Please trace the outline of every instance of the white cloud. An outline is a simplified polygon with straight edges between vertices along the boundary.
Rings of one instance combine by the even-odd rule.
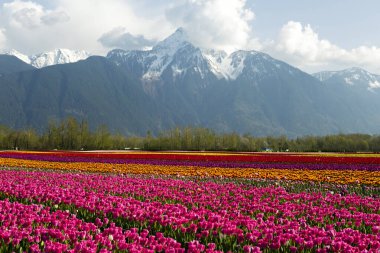
[[[54,25],[62,22],[66,22],[70,20],[70,18],[67,13],[66,13],[63,11],[51,11],[47,13],[45,14],[47,15],[42,16],[41,19],[42,22],[47,25]]]
[[[254,19],[254,13],[246,5],[246,0],[182,0],[168,8],[166,12],[166,17],[171,24],[175,27],[184,27],[193,43],[202,47],[212,47],[218,49],[224,49],[228,51],[239,49],[243,49],[249,46],[250,42],[256,42],[250,38],[252,33],[250,22]]]
[[[96,0],[83,0],[79,1],[67,0],[51,0],[48,8],[38,3],[39,0],[29,1],[14,0],[10,2],[0,4],[0,24],[5,29],[5,33],[7,40],[5,47],[9,49],[13,48],[27,54],[33,54],[57,48],[83,49],[95,54],[104,54],[108,49],[104,48],[98,40],[103,34],[110,31],[118,26],[126,27],[128,31],[133,34],[148,34],[152,37],[158,37],[160,30],[156,26],[156,22],[159,18],[138,18],[138,11],[133,10],[129,1],[119,0],[110,0],[106,1]],[[165,24],[161,27],[165,33]]]
[[[328,41],[319,39],[318,34],[313,31],[310,25],[302,26],[302,24],[298,22],[291,21],[283,26],[279,35],[278,42],[276,46],[276,49],[290,55],[293,55],[307,61],[312,63],[318,61],[322,61],[331,58],[340,57],[344,54],[344,50],[339,49],[338,47],[332,44]]]
[[[303,25],[298,22],[290,21],[283,26],[276,41],[274,41],[271,45],[266,47],[266,51],[290,63],[310,72],[317,71],[324,69],[333,70],[357,66],[361,66],[373,72],[380,72],[380,48],[363,46],[348,50],[338,46],[325,39],[320,39],[318,33],[315,32],[309,24]]]
[[[104,46],[108,48],[118,48],[127,50],[142,49],[148,48],[153,46],[156,42],[156,40],[151,40],[147,39],[142,35],[133,35],[128,32],[127,31],[125,27],[117,27],[106,33],[101,36],[98,41]]]
[[[11,27],[16,28],[21,28],[34,29],[43,25],[50,25],[55,24],[61,22],[65,22],[69,20],[69,16],[64,11],[54,10],[47,10],[41,5],[37,3],[29,1],[24,1],[16,0],[9,3],[3,3],[2,14],[5,18],[5,20]]]
[[[25,2],[17,0],[9,3],[4,3],[2,9],[2,13],[1,13],[5,20],[3,22],[11,27],[18,28],[37,28],[40,24],[40,18],[43,14],[43,8],[42,6],[32,2]]]
[[[30,54],[38,53],[42,51],[53,49],[61,44],[62,38],[68,37],[68,31],[62,31],[61,28],[65,26],[70,19],[69,14],[59,7],[51,9],[47,9],[43,6],[35,2],[29,1],[13,0],[15,1],[3,3],[0,7],[0,24],[4,27],[7,40],[6,44],[3,46],[9,49],[16,49],[25,53]]]

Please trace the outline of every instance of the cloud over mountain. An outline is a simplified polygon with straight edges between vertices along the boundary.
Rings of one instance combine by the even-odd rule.
[[[143,49],[148,47],[152,47],[156,42],[155,40],[150,40],[146,38],[142,35],[132,35],[131,33],[127,32],[125,27],[117,27],[112,30],[104,34],[100,37],[98,41],[104,46],[108,48],[118,48],[122,49],[129,50]]]

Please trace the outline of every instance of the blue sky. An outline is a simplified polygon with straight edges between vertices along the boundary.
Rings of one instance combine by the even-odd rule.
[[[197,46],[225,50],[229,52],[240,49],[262,51],[298,67],[310,73],[322,70],[336,70],[355,66],[364,68],[372,72],[380,74],[380,25],[378,11],[380,7],[380,1],[374,0],[328,0],[200,0],[65,0],[0,0],[0,50],[15,49],[28,55],[59,48],[86,50],[94,54],[104,54],[113,48],[138,49],[149,46],[171,34],[179,26],[184,27],[193,43]]]

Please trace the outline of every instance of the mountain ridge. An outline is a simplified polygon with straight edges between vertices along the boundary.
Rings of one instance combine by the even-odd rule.
[[[380,88],[380,76],[369,72],[361,68],[357,67],[353,67],[351,68],[345,69],[338,71],[324,71],[315,73],[312,75],[322,82],[330,82],[331,77],[334,82],[338,82],[344,83],[351,86],[367,86],[367,90],[372,90]]]
[[[0,123],[18,128],[29,126],[36,128],[47,125],[50,118],[60,120],[68,116],[73,116],[79,119],[85,118],[94,127],[105,124],[110,126],[112,131],[130,135],[143,135],[149,130],[156,134],[171,127],[198,126],[210,128],[220,132],[250,133],[257,136],[272,135],[286,135],[291,136],[332,134],[341,132],[348,133],[380,133],[380,101],[376,80],[377,76],[356,68],[344,73],[333,72],[311,75],[301,70],[262,52],[238,50],[229,54],[220,50],[204,49],[195,46],[189,42],[183,29],[178,29],[175,33],[148,50],[111,50],[105,57],[95,56],[73,63],[61,64],[17,72],[17,68],[11,73],[0,77],[0,90],[2,103]],[[363,77],[364,84],[357,82]]]

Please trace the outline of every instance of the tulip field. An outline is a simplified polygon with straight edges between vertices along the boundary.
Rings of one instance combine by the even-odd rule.
[[[0,252],[215,252],[380,252],[380,154],[247,153],[171,152],[9,152],[0,152]]]

